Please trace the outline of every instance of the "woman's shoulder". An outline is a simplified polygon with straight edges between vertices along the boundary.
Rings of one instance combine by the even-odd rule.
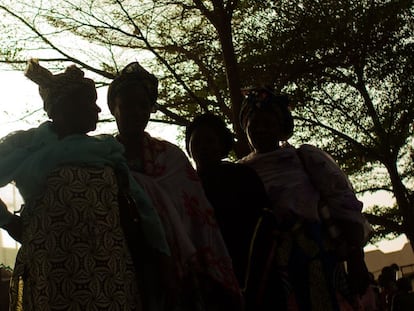
[[[14,146],[24,145],[24,143],[28,141],[32,138],[34,134],[34,130],[18,130],[8,134],[2,138],[0,140],[0,144],[3,145],[16,145]]]
[[[116,144],[120,144],[120,143],[116,138],[116,137],[110,134],[100,134],[93,136],[88,136],[98,141],[107,142]]]
[[[286,145],[273,151],[264,153],[258,153],[252,152],[238,160],[237,163],[245,164],[249,165],[255,162],[270,161],[275,161],[273,160],[282,161],[286,158],[290,158],[296,154],[296,148],[290,145]]]
[[[45,136],[44,133],[50,133],[50,122],[46,122],[35,128],[31,128],[27,130],[18,130],[12,132],[0,139],[0,146],[2,150],[10,148],[25,148],[31,146],[33,142],[39,140],[39,137]]]
[[[248,176],[257,175],[256,171],[245,163],[240,162],[222,161],[219,167],[220,167],[224,170],[230,172],[234,172],[235,175],[246,175]]]
[[[332,156],[323,150],[313,145],[308,144],[304,144],[297,148],[297,152],[302,161],[306,166],[310,166],[317,167],[323,166],[330,169],[337,170],[341,170],[336,162],[332,157]]]
[[[296,148],[297,152],[301,153],[302,154],[311,154],[315,156],[326,157],[330,159],[332,159],[332,157],[326,152],[318,147],[314,145],[308,144],[303,144]]]
[[[324,189],[333,193],[334,191],[332,187],[341,185],[341,189],[335,189],[335,191],[347,191],[353,194],[353,187],[348,177],[335,160],[326,152],[312,145],[303,145],[298,149],[298,153],[306,171],[307,171],[315,185],[319,186],[319,190],[323,191]]]
[[[247,175],[255,172],[254,169],[243,163],[233,162],[225,160],[224,159],[215,169],[215,171],[220,171],[225,173],[226,174],[231,174],[232,176],[236,176]]]
[[[169,141],[159,137],[153,137],[148,134],[147,136],[151,144],[151,148],[155,151],[165,153],[168,155],[174,155],[177,157],[188,160],[188,158],[184,151],[177,145]]]

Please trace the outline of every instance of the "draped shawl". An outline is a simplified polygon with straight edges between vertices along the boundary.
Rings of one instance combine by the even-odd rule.
[[[169,249],[159,217],[143,190],[136,182],[129,172],[127,164],[123,156],[124,149],[122,145],[109,135],[89,136],[85,134],[71,135],[59,140],[52,128],[52,122],[48,121],[43,123],[38,127],[23,131],[18,131],[7,136],[0,141],[0,186],[4,186],[10,182],[14,181],[25,202],[25,208],[30,209],[31,204],[34,204],[45,188],[48,174],[56,168],[63,165],[95,166],[99,167],[108,166],[113,167],[117,175],[128,180],[131,194],[136,201],[140,215],[141,223],[146,239],[152,247],[164,253],[169,255]]]

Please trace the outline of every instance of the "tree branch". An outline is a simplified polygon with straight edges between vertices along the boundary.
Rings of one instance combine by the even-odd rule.
[[[231,16],[232,16],[234,11],[239,3],[239,0],[229,0],[225,6],[225,9],[228,15]]]
[[[356,88],[361,94],[363,98],[369,114],[374,124],[375,131],[382,143],[381,145],[389,146],[386,140],[386,134],[378,115],[376,111],[370,96],[366,88],[366,87],[363,75],[363,65],[355,65],[355,69],[358,79],[357,83]],[[381,150],[385,153],[384,156],[390,151],[385,149]]]
[[[161,111],[163,114],[172,119],[176,121],[175,124],[182,126],[186,126],[189,124],[189,120],[179,115],[174,113],[161,105],[159,105],[158,107],[157,105],[157,110]]]
[[[355,192],[358,194],[371,193],[378,191],[385,191],[391,194],[393,194],[393,190],[390,188],[384,186],[382,187],[374,187],[366,188]]]
[[[211,23],[214,19],[214,17],[211,11],[208,10],[201,0],[193,0],[194,3],[197,9],[201,11],[203,15],[207,17],[207,19],[211,21]]]
[[[379,216],[371,214],[365,213],[363,213],[363,214],[370,224],[374,225],[378,225],[386,228],[391,231],[401,234],[405,233],[402,225],[399,224],[394,221],[390,220],[383,216]]]
[[[0,4],[0,9],[1,9],[9,14],[18,20],[22,23],[38,36],[44,43],[60,54],[66,57],[68,62],[69,61],[75,63],[88,70],[103,76],[107,78],[111,78],[113,76],[105,71],[101,70],[100,70],[89,65],[69,55],[62,50],[60,49],[54,44],[45,36],[41,33],[32,25],[26,20],[23,17],[19,16],[15,13],[4,6]]]
[[[133,26],[135,30],[141,34],[141,39],[144,43],[149,51],[153,53],[156,58],[160,60],[160,61],[172,74],[177,81],[177,82],[181,84],[186,91],[190,96],[190,97],[194,99],[196,103],[202,106],[202,102],[199,99],[189,87],[178,74],[164,58],[155,50],[149,42],[142,34],[141,30],[128,13],[125,9],[121,2],[122,1],[117,0],[117,2],[121,9],[124,13]],[[179,117],[177,119],[178,122],[182,123],[182,118],[181,118],[177,115],[175,116]]]
[[[361,153],[372,156],[372,158],[376,159],[377,157],[376,153],[372,152],[371,149],[368,148],[363,145],[362,144],[351,137],[329,126],[324,124],[321,122],[301,117],[295,115],[294,119],[300,120],[306,122],[304,123],[309,123],[323,128],[326,129],[331,132],[336,136],[341,138],[349,142],[354,146],[359,149]]]

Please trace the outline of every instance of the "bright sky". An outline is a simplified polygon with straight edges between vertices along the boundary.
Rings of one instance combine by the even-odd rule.
[[[0,138],[13,131],[26,129],[37,126],[41,122],[48,120],[42,109],[42,102],[38,92],[37,85],[24,77],[23,72],[5,71],[0,69],[0,89],[1,93],[0,108]],[[153,135],[177,143],[177,133],[177,127],[173,126],[161,125],[157,123],[149,123],[147,130]],[[370,245],[366,247],[366,250],[371,250],[379,248],[385,252],[400,250],[407,241],[404,235],[394,240],[381,242],[376,246]],[[374,195],[368,195],[360,198],[366,207],[372,204],[381,204],[385,202],[389,202],[390,198],[383,194],[378,194]],[[99,118],[104,119],[110,118],[110,114],[106,106],[106,88],[98,89],[98,104],[102,110]],[[116,124],[113,122],[98,126],[96,133],[116,133]],[[0,197],[7,201],[13,199],[13,193],[10,187],[5,187],[0,190]],[[3,243],[11,246],[15,244],[3,234]],[[20,205],[21,200],[18,193],[15,194]],[[1,244],[1,234],[0,236],[0,246]],[[177,144],[182,145],[181,141]]]

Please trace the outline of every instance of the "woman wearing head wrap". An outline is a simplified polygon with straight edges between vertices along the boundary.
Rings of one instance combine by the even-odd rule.
[[[175,145],[164,140],[152,137],[145,131],[151,112],[155,111],[158,83],[157,79],[135,62],[126,66],[111,84],[108,90],[108,105],[116,120],[119,133],[116,138],[125,146],[125,155],[133,175],[150,196],[162,220],[175,264],[176,281],[173,285],[178,291],[178,306],[187,310],[221,310],[228,309],[235,310],[240,294],[231,266],[231,261],[215,219],[213,209],[207,200],[200,182],[186,155]]]
[[[278,222],[275,229],[276,237],[270,246],[269,256],[273,261],[273,265],[264,268],[263,275],[273,275],[263,285],[257,296],[258,303],[272,305],[283,310],[293,305],[300,310],[340,310],[344,305],[337,300],[338,284],[333,282],[334,269],[339,268],[341,260],[348,260],[348,272],[351,277],[360,277],[359,288],[363,291],[366,287],[367,270],[363,260],[362,248],[366,240],[366,221],[361,213],[362,203],[358,201],[347,177],[340,169],[330,156],[321,150],[311,145],[302,145],[297,149],[287,144],[280,144],[292,136],[294,127],[293,119],[289,109],[288,97],[275,95],[269,88],[254,88],[247,91],[240,113],[241,124],[246,133],[252,152],[239,161],[255,169],[265,185],[272,204],[272,210]],[[345,249],[339,247],[340,241],[346,241],[348,248],[345,255],[339,253]],[[339,236],[338,226],[345,222],[346,233]],[[329,233],[329,240],[321,224],[321,217]],[[323,243],[330,241],[332,249],[327,249]],[[274,292],[278,292],[279,299],[275,299]]]
[[[139,289],[133,260],[121,224],[120,214],[125,212],[120,206],[118,199],[123,192],[137,203],[133,205],[142,233],[142,244],[163,256],[169,256],[169,250],[160,221],[148,198],[130,175],[123,154],[123,147],[111,135],[87,136],[88,132],[95,129],[100,109],[96,104],[96,89],[93,81],[83,77],[83,72],[75,66],[68,67],[64,73],[54,75],[35,61],[31,60],[25,73],[27,77],[39,85],[39,91],[44,103],[44,108],[51,120],[43,123],[39,127],[13,133],[0,142],[0,186],[14,181],[25,202],[21,215],[22,224],[21,247],[17,256],[11,286],[11,310],[142,310],[141,293]],[[6,216],[0,214],[0,223],[7,225],[12,217],[6,212],[4,204],[0,208]]]

